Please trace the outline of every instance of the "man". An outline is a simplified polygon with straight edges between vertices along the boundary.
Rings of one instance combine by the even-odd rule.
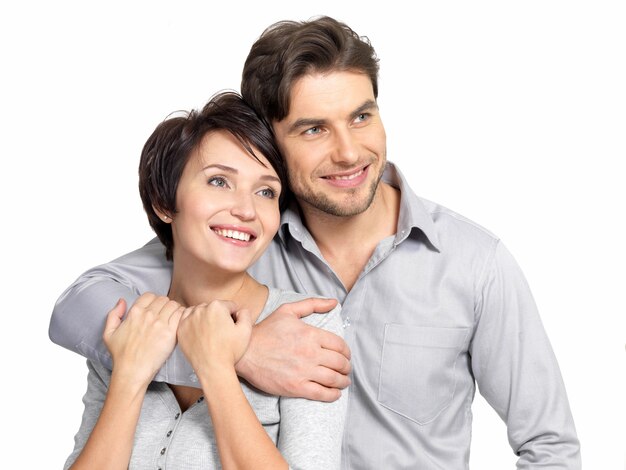
[[[343,24],[325,16],[309,22],[280,22],[267,29],[253,46],[243,69],[242,95],[272,127],[284,157],[295,202],[284,212],[278,234],[267,252],[251,270],[254,277],[270,285],[338,299],[342,303],[346,337],[351,353],[351,388],[341,463],[345,469],[379,468],[460,469],[468,467],[471,427],[471,405],[476,387],[507,424],[509,440],[522,468],[579,469],[579,446],[559,369],[525,280],[514,259],[495,236],[464,217],[415,195],[397,168],[386,161],[386,135],[377,104],[378,88],[378,60],[370,43]],[[347,383],[349,351],[338,338],[301,326],[296,317],[330,306],[320,300],[277,311],[255,328],[250,348],[238,366],[238,374],[269,393],[292,394],[331,401]],[[106,364],[109,360],[99,338],[107,308],[123,295],[129,301],[145,290],[167,293],[170,273],[160,244],[154,241],[135,252],[85,274],[58,299],[49,333],[55,342]]]

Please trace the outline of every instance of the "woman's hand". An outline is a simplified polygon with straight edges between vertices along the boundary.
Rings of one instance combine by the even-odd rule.
[[[147,386],[162,365],[172,352],[176,344],[176,333],[184,308],[177,303],[164,296],[157,296],[152,293],[145,293],[138,298],[130,309],[126,318],[122,321],[126,306],[125,299],[120,299],[115,307],[108,313],[103,339],[113,358],[113,371],[115,375]]]
[[[252,324],[251,314],[248,310],[238,310],[233,302],[216,300],[208,304],[202,304],[185,309],[178,328],[178,341],[183,352],[199,376],[201,371],[208,371],[217,368],[233,368],[246,351],[251,336]]]

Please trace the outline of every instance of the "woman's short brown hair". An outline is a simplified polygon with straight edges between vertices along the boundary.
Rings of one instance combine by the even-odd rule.
[[[170,224],[163,222],[154,209],[172,215],[176,213],[176,191],[184,168],[192,153],[197,150],[206,134],[215,131],[222,130],[231,133],[254,158],[259,159],[252,148],[259,151],[270,163],[280,178],[283,187],[279,201],[281,209],[285,205],[288,189],[284,163],[270,130],[250,107],[243,100],[240,95],[234,92],[223,92],[213,96],[200,111],[193,110],[183,115],[169,118],[160,123],[146,142],[142,151],[139,167],[139,191],[150,225],[166,248],[166,258],[171,261],[173,252],[173,238]]]

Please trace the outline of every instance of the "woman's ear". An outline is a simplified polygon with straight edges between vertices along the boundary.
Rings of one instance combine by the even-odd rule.
[[[157,216],[164,222],[169,224],[172,220],[172,218],[168,215],[154,206],[152,206],[153,209]]]

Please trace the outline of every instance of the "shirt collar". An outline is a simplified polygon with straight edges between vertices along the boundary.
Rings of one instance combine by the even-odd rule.
[[[397,231],[396,238],[396,244],[408,237],[414,228],[422,232],[437,251],[440,251],[440,243],[438,237],[436,228],[431,215],[427,210],[422,201],[414,192],[410,187],[406,179],[395,164],[388,162],[383,176],[383,181],[400,190],[401,197]]]
[[[409,236],[414,228],[422,232],[433,247],[439,251],[439,241],[433,220],[420,198],[413,192],[405,178],[395,164],[387,162],[383,177],[383,181],[400,190],[400,210],[395,243],[399,243]],[[281,216],[281,226],[278,233],[282,241],[285,242],[289,234],[301,242],[303,234],[309,233],[303,223],[297,203],[294,199]]]

